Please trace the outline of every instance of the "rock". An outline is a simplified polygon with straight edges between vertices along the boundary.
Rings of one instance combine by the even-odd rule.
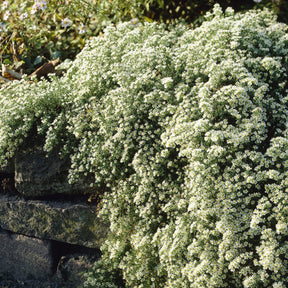
[[[53,273],[53,260],[50,253],[50,242],[19,235],[10,234],[0,229],[0,232],[0,279],[13,279],[21,281],[22,280],[31,278],[38,279],[48,279]]]
[[[99,248],[105,239],[109,230],[108,225],[97,216],[96,207],[78,203],[59,202],[53,201],[28,201],[11,197],[0,196],[0,228],[16,233],[38,238],[43,239],[49,239],[74,244],[80,245],[91,248]]]
[[[88,179],[83,179],[76,184],[68,184],[68,173],[70,166],[69,159],[61,159],[56,151],[49,154],[43,151],[40,146],[32,145],[33,146],[17,153],[15,157],[15,187],[19,193],[26,197],[37,197],[50,196],[54,194],[82,194],[90,188],[90,184]]]
[[[41,137],[36,136],[32,133],[19,149],[14,158],[4,167],[0,166],[0,287],[11,288],[17,288],[28,287],[32,288],[83,287],[83,279],[81,275],[96,261],[101,257],[100,247],[107,238],[109,231],[109,224],[99,218],[97,208],[102,192],[91,188],[89,184],[93,181],[90,177],[83,178],[76,184],[68,184],[68,174],[70,167],[70,158],[61,159],[57,151],[47,154],[42,149],[44,142]]]

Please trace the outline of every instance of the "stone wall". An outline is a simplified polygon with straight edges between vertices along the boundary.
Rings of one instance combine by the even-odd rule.
[[[46,154],[35,145],[31,148],[26,148],[17,154],[8,166],[0,168],[0,280],[6,282],[1,287],[25,287],[26,283],[30,283],[28,287],[72,287],[83,287],[83,280],[81,275],[101,257],[100,247],[109,232],[109,225],[101,220],[97,214],[97,203],[92,203],[88,201],[90,185],[89,179],[85,179],[74,185],[69,184],[67,179],[69,164],[68,159],[60,159],[57,153]],[[21,282],[25,286],[19,286]]]

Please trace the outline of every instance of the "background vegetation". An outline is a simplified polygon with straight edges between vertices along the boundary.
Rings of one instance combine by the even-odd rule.
[[[228,6],[237,11],[244,11],[256,7],[260,8],[267,7],[273,10],[278,16],[280,21],[288,23],[288,5],[286,0],[239,1],[235,0],[212,0],[198,1],[183,0],[179,1],[167,0],[115,0],[75,0],[71,1],[57,0],[12,0],[4,0],[0,8],[0,61],[15,70],[28,74],[45,62],[60,57],[62,61],[68,58],[73,59],[84,46],[88,39],[99,34],[107,25],[137,18],[140,22],[147,21],[155,21],[167,23],[177,22],[181,17],[188,23],[197,26],[201,24],[204,14],[212,8],[215,3],[219,3],[225,10]]]

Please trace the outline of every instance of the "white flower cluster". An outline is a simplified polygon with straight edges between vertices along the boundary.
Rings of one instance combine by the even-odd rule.
[[[103,36],[94,38],[70,65],[65,77],[33,83],[23,81],[0,90],[0,163],[10,159],[23,141],[28,141],[35,134],[43,135],[45,150],[59,149],[60,153],[71,156],[70,180],[75,182],[82,173],[95,175],[95,185],[105,190],[100,214],[111,222],[111,236],[102,247],[105,257],[121,268],[128,287],[198,288],[205,287],[288,287],[288,105],[288,27],[277,22],[269,11],[251,11],[244,14],[236,14],[229,8],[223,13],[219,5],[215,5],[213,13],[208,14],[202,26],[193,30],[181,25],[168,28],[157,24],[135,25],[130,22],[108,27]]]

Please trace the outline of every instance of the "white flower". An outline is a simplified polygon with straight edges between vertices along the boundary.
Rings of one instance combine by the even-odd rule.
[[[86,30],[85,26],[82,22],[78,28],[78,32],[79,34],[83,34],[87,31]]]
[[[9,5],[9,1],[4,1],[2,5],[2,10],[6,10],[4,9],[8,8]]]
[[[67,18],[64,18],[61,23],[61,25],[63,28],[67,28],[67,27],[71,26],[72,22],[72,21]]]
[[[10,15],[10,11],[7,10],[7,12],[6,10],[3,16],[3,20],[6,20],[4,21],[8,20],[8,19]]]
[[[35,6],[36,4],[37,8],[43,11],[47,8],[47,2],[44,0],[40,1],[35,1]]]
[[[131,24],[136,27],[140,26],[141,24],[138,18],[134,18],[130,20]]]
[[[28,17],[28,13],[27,12],[25,12],[23,13],[19,16],[20,21],[21,20],[26,19]]]
[[[36,4],[34,4],[31,9],[31,14],[36,14],[37,12],[37,8],[38,8]]]

